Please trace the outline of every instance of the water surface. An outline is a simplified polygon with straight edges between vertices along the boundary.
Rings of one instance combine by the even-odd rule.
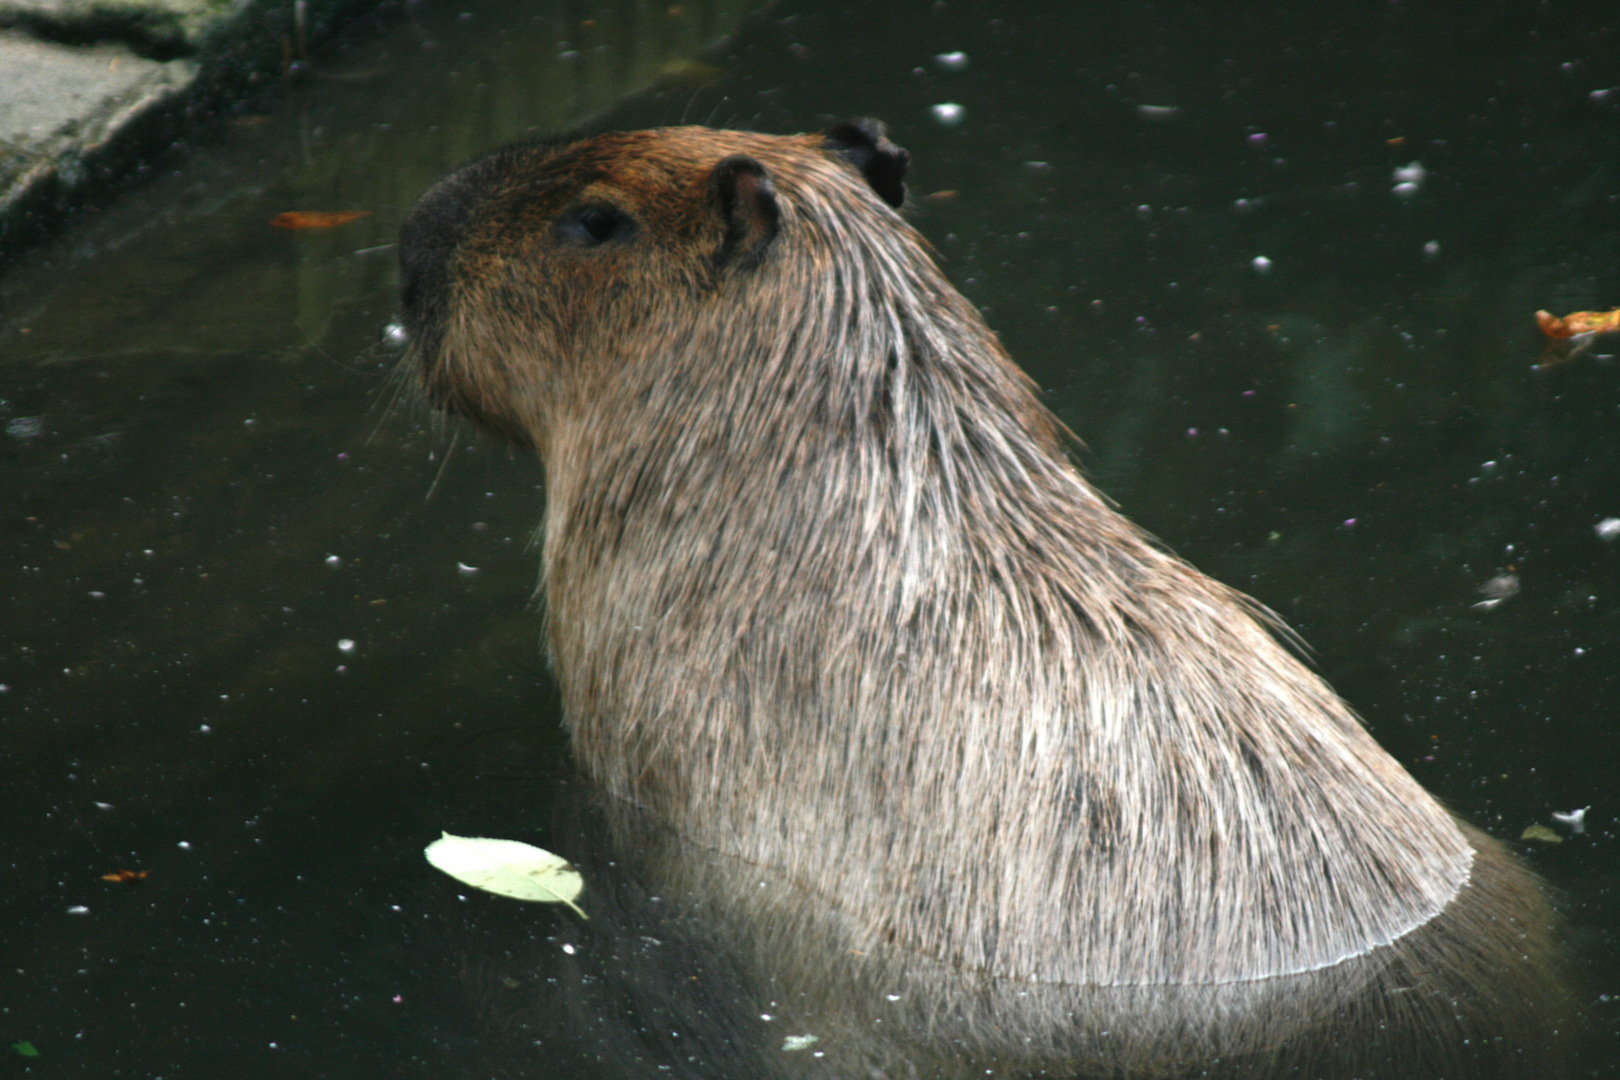
[[[523,949],[567,928],[549,912],[513,912],[435,877],[418,853],[441,829],[543,840],[567,767],[532,594],[543,479],[534,461],[435,420],[393,381],[394,231],[432,179],[484,148],[532,135],[697,121],[787,132],[878,114],[913,155],[913,219],[1086,447],[1082,464],[1123,509],[1205,570],[1254,594],[1293,623],[1382,743],[1457,811],[1502,839],[1590,803],[1586,834],[1524,853],[1563,892],[1599,1040],[1595,1075],[1620,1070],[1616,780],[1620,773],[1620,547],[1594,528],[1620,512],[1620,375],[1610,342],[1542,371],[1533,314],[1620,305],[1620,104],[1611,6],[1344,5],[1225,14],[1192,4],[780,4],[750,16],[738,4],[415,4],[314,63],[307,77],[246,108],[219,140],[14,264],[0,284],[0,650],[5,896],[0,902],[0,1034],[39,1050],[9,1064],[24,1076],[549,1075],[542,1048],[568,1020],[525,1014]],[[370,216],[336,230],[286,233],[267,224],[282,210],[366,209]],[[685,1059],[653,1040],[603,1055],[629,1076]],[[1507,574],[1519,591],[1492,606],[1480,587]],[[136,886],[99,880],[120,868],[147,872]],[[1414,191],[1394,190],[1413,161],[1424,169]]]

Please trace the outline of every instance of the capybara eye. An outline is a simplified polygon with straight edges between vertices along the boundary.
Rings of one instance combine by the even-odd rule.
[[[635,223],[630,217],[611,205],[603,203],[591,203],[571,208],[557,220],[555,228],[557,239],[561,242],[576,246],[589,247],[629,236],[635,230]]]

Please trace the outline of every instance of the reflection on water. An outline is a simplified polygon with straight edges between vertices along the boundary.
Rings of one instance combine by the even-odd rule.
[[[575,125],[630,127],[697,119],[790,132],[875,113],[914,154],[915,219],[1065,420],[1087,440],[1086,467],[1125,510],[1212,574],[1255,593],[1305,631],[1325,672],[1418,779],[1499,839],[1591,803],[1587,833],[1527,854],[1566,896],[1573,949],[1587,959],[1598,1071],[1614,1071],[1617,977],[1614,776],[1620,763],[1620,549],[1593,529],[1620,510],[1620,384],[1605,347],[1541,373],[1532,312],[1612,308],[1620,217],[1616,115],[1601,3],[1524,12],[1394,4],[1334,20],[1301,11],[1218,18],[1185,5],[779,5],[756,17],[730,4],[499,4],[417,4],[139,193],[16,264],[0,285],[0,457],[7,499],[0,641],[8,869],[0,1011],[7,1036],[41,1051],[18,1066],[86,1075],[488,1075],[642,1074],[665,1064],[691,1075],[757,1075],[784,1052],[743,972],[698,925],[663,953],[634,934],[604,954],[566,917],[447,890],[418,855],[439,830],[547,840],[570,789],[531,606],[541,476],[533,462],[462,434],[456,446],[389,383],[396,224],[431,180],[488,145]],[[288,209],[372,211],[332,231],[277,232],[268,219]],[[701,990],[667,1031],[653,986],[694,977]],[[1491,610],[1476,610],[1481,584],[1511,572],[1522,589]],[[1426,172],[1409,198],[1393,188],[1413,160]],[[137,885],[99,880],[124,867],[149,872]],[[688,64],[699,46],[735,29],[731,43]],[[933,120],[940,103],[963,106],[955,127]]]

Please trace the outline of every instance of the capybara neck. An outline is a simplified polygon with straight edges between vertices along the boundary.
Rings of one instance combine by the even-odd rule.
[[[681,128],[503,151],[440,184],[405,226],[405,316],[430,397],[490,429],[539,449],[548,475],[543,582],[550,646],[578,756],[608,791],[646,807],[698,844],[782,874],[845,918],[859,944],[1008,979],[1114,987],[1226,984],[1322,969],[1387,945],[1437,916],[1468,882],[1474,850],[1457,825],[1366,733],[1334,692],[1275,641],[1264,612],[1155,545],[1091,489],[1067,456],[1063,430],[895,208],[905,157],[872,124],[856,122],[822,135],[783,137]]]

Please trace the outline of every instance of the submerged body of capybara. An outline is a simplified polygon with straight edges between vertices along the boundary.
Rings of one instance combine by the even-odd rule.
[[[1277,641],[1267,613],[1155,545],[1089,486],[1068,457],[1063,429],[899,214],[907,157],[869,120],[797,137],[679,127],[499,151],[438,184],[411,215],[402,237],[403,299],[413,361],[432,401],[540,454],[547,474],[543,576],[549,645],[577,755],[588,775],[700,848],[766,871],[836,916],[841,951],[918,964],[981,987],[980,1002],[1017,987],[1103,994],[1102,1017],[1150,1016],[1135,1042],[1171,1046],[1199,1008],[1238,1024],[1289,979],[1360,970],[1415,947],[1425,971],[1453,971],[1463,989],[1547,937],[1535,882],[1480,834],[1466,830],[1367,735],[1346,704]],[[1088,1027],[1075,1000],[1007,1027]]]

